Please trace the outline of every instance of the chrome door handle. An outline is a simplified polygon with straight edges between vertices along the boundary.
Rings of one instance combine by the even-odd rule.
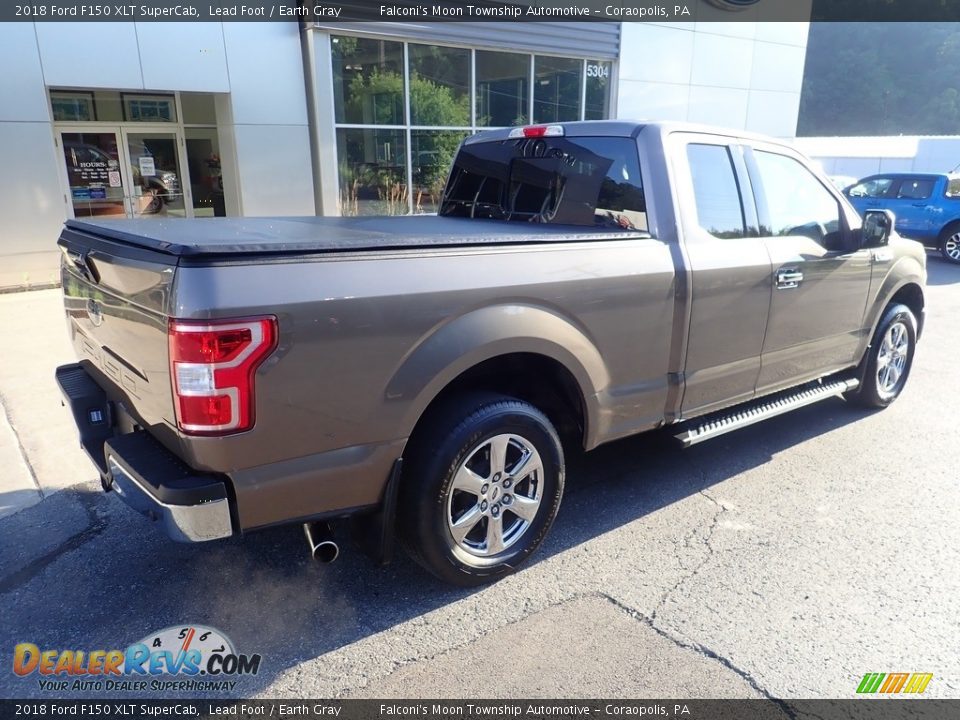
[[[804,278],[803,273],[795,269],[782,269],[777,272],[776,277],[776,284],[778,289],[790,289],[797,288]]]

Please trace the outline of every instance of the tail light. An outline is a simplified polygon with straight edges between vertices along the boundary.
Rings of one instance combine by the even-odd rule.
[[[248,430],[254,426],[254,390],[256,370],[277,345],[277,321],[274,316],[218,321],[193,321],[170,319],[168,327],[169,357],[177,424],[184,433],[196,435],[228,434]]]

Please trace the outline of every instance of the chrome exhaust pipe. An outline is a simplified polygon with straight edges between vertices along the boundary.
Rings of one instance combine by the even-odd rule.
[[[339,547],[334,538],[329,524],[324,522],[308,522],[303,525],[304,530],[312,558],[320,563],[329,564],[336,560],[339,554]]]

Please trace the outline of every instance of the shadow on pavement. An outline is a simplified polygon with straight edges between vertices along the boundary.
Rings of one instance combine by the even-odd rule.
[[[0,522],[0,602],[4,608],[0,648],[10,654],[16,642],[34,642],[42,648],[121,649],[164,627],[192,623],[212,626],[229,635],[238,651],[263,655],[261,674],[243,679],[233,696],[259,693],[286,669],[387,629],[479,591],[452,589],[437,582],[402,554],[387,568],[377,568],[349,541],[334,565],[316,565],[309,558],[300,526],[267,530],[238,539],[199,545],[170,543],[154,526],[90,483],[61,493]],[[666,433],[658,431],[607,446],[569,462],[567,494],[552,532],[534,562],[546,559],[768,461],[777,452],[865,417],[839,400],[830,400],[682,451]],[[38,690],[36,676],[22,679],[0,672],[0,696],[51,696]]]
[[[927,267],[928,275],[927,284],[933,286],[947,285],[960,283],[960,264],[953,264],[942,258],[939,253],[928,253],[928,258]]]

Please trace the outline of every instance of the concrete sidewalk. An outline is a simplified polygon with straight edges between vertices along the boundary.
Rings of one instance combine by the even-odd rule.
[[[54,380],[54,371],[57,366],[75,360],[67,335],[60,289],[0,295],[0,325],[6,338],[0,362],[0,500],[0,518],[35,503],[61,489],[97,478],[89,460],[79,448],[75,426],[68,410],[62,406],[59,391]]]

